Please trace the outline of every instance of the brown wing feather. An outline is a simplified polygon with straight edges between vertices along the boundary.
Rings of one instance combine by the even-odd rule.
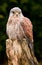
[[[33,33],[32,29],[33,27],[31,22],[28,18],[24,17],[23,19],[23,23],[22,26],[25,33],[28,38],[33,42]]]

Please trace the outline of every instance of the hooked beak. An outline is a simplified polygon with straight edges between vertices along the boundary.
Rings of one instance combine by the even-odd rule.
[[[18,13],[17,11],[14,15],[14,17],[18,17]]]
[[[16,17],[18,17],[18,13],[15,13]]]

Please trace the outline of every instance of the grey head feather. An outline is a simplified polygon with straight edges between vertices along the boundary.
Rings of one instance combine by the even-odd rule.
[[[12,11],[17,12],[21,12],[21,9],[19,7],[15,7],[11,9],[10,12]]]

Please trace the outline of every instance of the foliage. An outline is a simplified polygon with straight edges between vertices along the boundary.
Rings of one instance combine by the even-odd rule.
[[[29,18],[30,18],[31,22],[32,20],[33,25],[34,39],[34,48],[35,54],[38,59],[38,60],[42,59],[42,30],[41,32],[42,28],[42,0],[0,0],[0,63],[3,59],[4,60],[6,54],[5,51],[5,41],[7,37],[6,32],[6,25],[9,13],[10,9],[14,7],[16,7],[16,6],[21,8],[24,15],[25,16]]]

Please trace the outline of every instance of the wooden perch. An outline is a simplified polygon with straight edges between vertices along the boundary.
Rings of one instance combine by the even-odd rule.
[[[24,40],[21,42],[19,40],[15,40],[13,41],[9,39],[7,39],[6,42],[6,52],[8,59],[8,65],[39,65],[38,60],[37,62],[35,55],[34,57],[34,53],[32,53],[31,54],[30,49],[27,43],[26,39],[22,39]]]

